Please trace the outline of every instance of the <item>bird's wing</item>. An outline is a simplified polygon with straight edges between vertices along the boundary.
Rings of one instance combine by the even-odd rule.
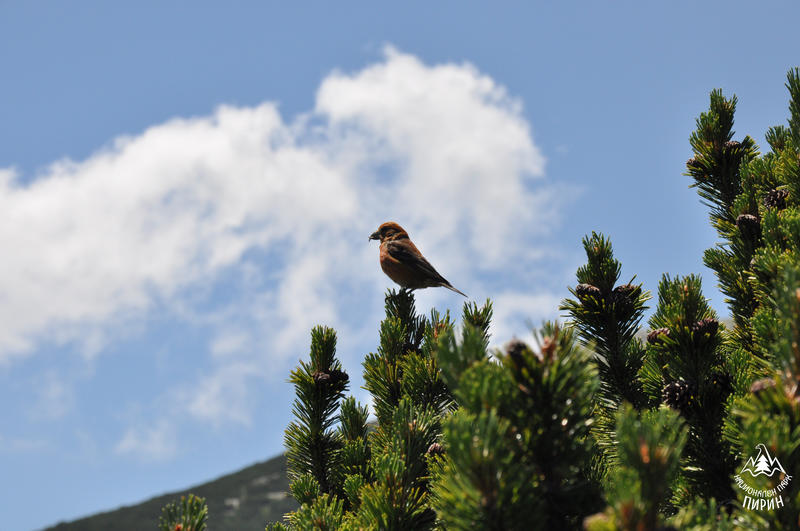
[[[386,243],[386,249],[390,257],[396,260],[405,266],[435,281],[447,282],[423,256],[414,248],[410,245],[403,242],[395,241],[391,241]]]

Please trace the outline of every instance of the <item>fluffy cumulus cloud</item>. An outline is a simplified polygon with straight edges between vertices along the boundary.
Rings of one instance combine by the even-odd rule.
[[[128,428],[114,449],[117,454],[124,455],[133,455],[148,460],[162,460],[173,456],[177,449],[175,430],[173,426],[164,419],[160,419],[155,425],[135,426]]]
[[[515,337],[533,344],[532,328],[539,326],[544,319],[552,318],[561,301],[561,296],[545,292],[538,293],[502,292],[492,297],[495,310],[490,328],[490,334],[495,342],[493,346],[497,348]]]
[[[258,377],[250,343],[257,341],[273,356],[285,358],[306,342],[309,327],[325,321],[363,338],[365,322],[372,328],[381,302],[365,305],[358,297],[387,285],[376,264],[376,247],[365,238],[382,220],[400,221],[440,271],[466,293],[482,292],[487,275],[505,276],[510,291],[519,267],[542,254],[536,240],[550,229],[558,209],[554,187],[541,180],[545,164],[517,100],[496,82],[468,64],[426,65],[415,57],[388,48],[380,61],[354,73],[333,72],[320,83],[314,110],[287,121],[272,102],[253,107],[220,106],[211,116],[169,120],[134,136],[116,139],[109,147],[82,161],[60,161],[24,184],[12,169],[0,170],[0,241],[7,252],[0,264],[0,361],[36,352],[42,340],[68,344],[94,338],[81,346],[89,353],[102,351],[108,326],[137,319],[155,307],[184,311],[221,278],[234,274],[252,289],[215,309],[219,330],[208,349],[210,369],[195,382],[196,396],[181,396],[185,409],[196,418],[247,423],[247,414],[222,402],[246,403],[248,382]],[[162,456],[170,453],[163,426],[126,433],[117,450],[123,454],[145,446]],[[542,305],[553,305],[552,295],[532,292],[497,300],[500,315],[543,313]]]

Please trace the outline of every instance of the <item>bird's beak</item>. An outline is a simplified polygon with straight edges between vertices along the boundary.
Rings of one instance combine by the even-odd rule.
[[[380,235],[379,231],[375,231],[370,235],[368,240],[378,240],[380,239]]]

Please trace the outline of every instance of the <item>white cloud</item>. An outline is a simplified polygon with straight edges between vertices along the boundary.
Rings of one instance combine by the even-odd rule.
[[[247,331],[235,329],[227,329],[220,332],[214,339],[210,345],[209,349],[212,355],[217,358],[227,358],[249,350],[251,343],[251,339]]]
[[[263,367],[251,362],[237,362],[237,363],[221,365],[209,375],[192,384],[191,389],[185,389],[180,392],[177,402],[191,415],[198,420],[207,421],[213,424],[219,424],[223,421],[241,424],[246,426],[250,424],[251,387],[250,380],[254,380],[263,384]]]
[[[490,329],[491,336],[490,343],[490,348],[501,348],[514,337],[533,344],[532,329],[540,326],[542,321],[556,319],[558,312],[558,307],[561,301],[559,296],[549,293],[532,293],[507,292],[496,295],[493,299],[494,314]]]
[[[155,461],[167,459],[174,455],[177,449],[177,437],[175,427],[166,420],[163,419],[151,425],[143,425],[129,428],[115,447],[115,453],[122,455],[131,455],[147,461]]]
[[[73,409],[75,402],[75,394],[73,386],[54,370],[49,370],[35,378],[32,385],[35,390],[36,398],[29,409],[31,414],[35,419],[52,420],[62,418]]]
[[[367,68],[354,75],[333,74],[322,83],[317,96],[317,112],[329,117],[334,131],[355,129],[361,133],[345,137],[352,145],[372,144],[378,162],[388,159],[399,162],[402,169],[386,189],[368,194],[395,218],[410,222],[432,247],[447,249],[445,254],[462,257],[466,253],[484,265],[497,265],[509,257],[510,240],[536,231],[536,226],[547,227],[546,212],[541,211],[541,194],[532,194],[529,187],[530,179],[543,174],[544,158],[532,141],[529,126],[522,116],[520,102],[508,96],[505,89],[469,65],[447,64],[430,68],[414,57],[388,48],[386,61]]]
[[[414,57],[388,48],[382,61],[352,74],[333,72],[320,84],[314,111],[286,123],[272,102],[253,107],[220,106],[211,116],[171,120],[136,135],[115,140],[111,147],[82,161],[58,161],[27,185],[19,181],[12,170],[0,170],[0,208],[4,214],[0,242],[9,252],[0,263],[0,360],[35,351],[42,340],[71,342],[94,338],[85,348],[100,352],[109,326],[129,322],[162,304],[180,314],[206,311],[193,308],[193,299],[234,267],[242,271],[243,296],[215,309],[221,329],[208,350],[217,361],[183,394],[182,403],[193,416],[213,422],[249,423],[248,386],[266,357],[284,361],[307,349],[309,327],[321,321],[360,336],[379,310],[382,298],[366,296],[389,285],[378,268],[376,246],[365,238],[381,222],[391,219],[402,223],[432,263],[463,292],[476,292],[483,273],[504,274],[510,290],[521,265],[541,254],[536,240],[552,227],[560,206],[553,186],[541,181],[545,160],[534,143],[519,101],[470,64],[427,65]],[[118,447],[121,454],[148,447],[163,455],[170,447],[164,425],[127,433]],[[531,293],[523,302],[507,296],[497,301],[498,312],[529,311],[553,301]]]

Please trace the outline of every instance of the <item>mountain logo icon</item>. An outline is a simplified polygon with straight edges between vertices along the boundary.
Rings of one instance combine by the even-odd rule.
[[[772,457],[764,444],[758,444],[756,447],[757,452],[754,456],[750,456],[739,474],[749,473],[752,477],[757,477],[761,475],[766,476],[771,478],[777,472],[786,473],[782,465],[776,457]]]

